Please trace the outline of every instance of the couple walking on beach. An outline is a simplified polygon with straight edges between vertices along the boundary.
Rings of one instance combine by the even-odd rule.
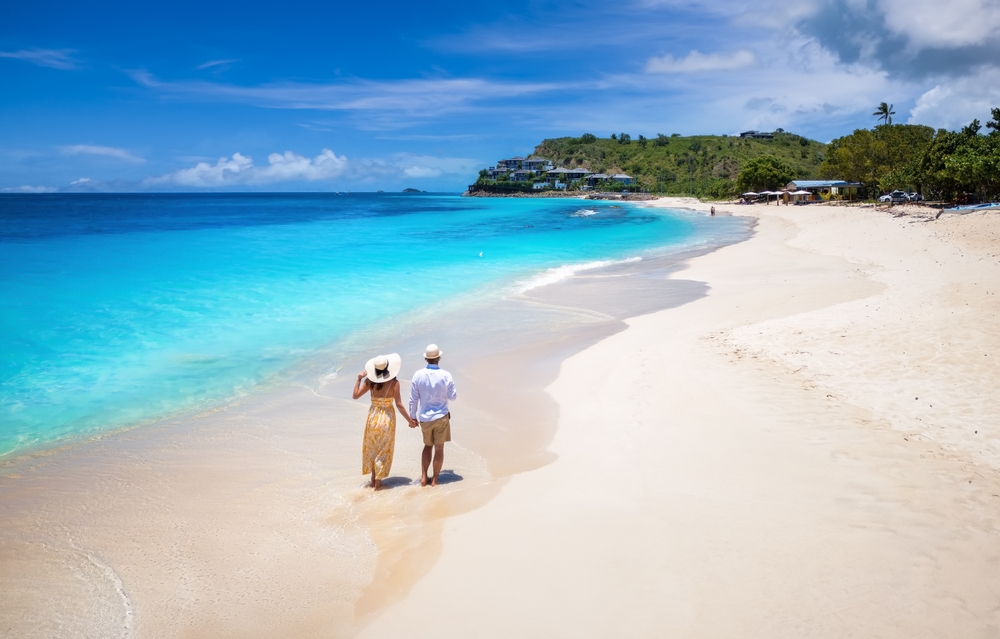
[[[396,418],[393,403],[411,428],[421,427],[423,439],[421,485],[437,485],[444,457],[444,444],[451,440],[449,402],[457,398],[454,382],[450,373],[439,367],[442,351],[433,343],[424,350],[426,366],[415,373],[412,378],[408,412],[402,404],[397,376],[402,365],[398,353],[371,358],[357,378],[352,397],[357,399],[370,392],[371,405],[366,422],[363,446],[362,474],[371,474],[371,486],[376,490],[380,490],[382,480],[388,477],[393,459]],[[433,461],[433,475],[428,478],[428,471]]]

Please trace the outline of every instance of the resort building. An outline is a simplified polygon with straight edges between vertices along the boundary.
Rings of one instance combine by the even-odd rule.
[[[530,171],[540,172],[541,171],[546,171],[553,168],[553,165],[551,161],[543,158],[536,158],[532,159],[525,159],[521,161],[521,168]]]
[[[501,175],[504,175],[508,173],[508,169],[504,167],[489,167],[487,170],[487,175],[488,179],[495,180]]]
[[[615,174],[610,177],[611,180],[622,183],[624,185],[631,185],[633,182],[633,177],[625,174]]]
[[[839,180],[794,180],[786,185],[786,191],[808,191],[812,194],[816,201],[834,198],[839,199],[843,198],[852,199],[858,196],[858,191],[862,187],[862,183]]]
[[[527,170],[518,170],[510,173],[510,181],[515,182],[524,182],[530,180],[534,176],[534,172]]]
[[[750,130],[739,134],[739,137],[743,139],[757,139],[774,140],[774,134],[772,133]]]
[[[522,161],[525,159],[519,156],[514,158],[499,160],[497,163],[497,168],[504,168],[511,171],[517,170],[522,168],[521,165]]]
[[[550,159],[538,158],[526,159],[519,156],[512,158],[504,159],[497,161],[497,168],[505,168],[510,171],[523,170],[536,172],[545,171],[554,167]]]

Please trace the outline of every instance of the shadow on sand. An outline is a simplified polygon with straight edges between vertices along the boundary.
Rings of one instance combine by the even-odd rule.
[[[447,484],[462,481],[464,478],[456,473],[452,470],[442,469],[439,474],[438,479],[438,485]]]
[[[381,490],[388,490],[404,486],[419,485],[419,480],[401,476],[393,476],[382,480],[381,486]],[[438,485],[448,484],[463,481],[464,477],[456,473],[452,470],[442,469],[439,475],[438,481]]]
[[[391,477],[388,477],[381,482],[381,490],[391,489],[403,486],[408,486],[416,482],[408,477],[395,476]]]

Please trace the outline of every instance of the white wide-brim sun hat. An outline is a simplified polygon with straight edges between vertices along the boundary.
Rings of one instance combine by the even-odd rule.
[[[401,358],[398,354],[381,355],[371,359],[364,365],[368,380],[374,383],[383,383],[396,378],[401,368]]]

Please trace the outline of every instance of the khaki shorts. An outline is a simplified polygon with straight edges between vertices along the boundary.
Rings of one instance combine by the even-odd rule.
[[[439,445],[451,441],[450,430],[450,412],[443,417],[429,422],[420,422],[423,437],[424,446]]]

